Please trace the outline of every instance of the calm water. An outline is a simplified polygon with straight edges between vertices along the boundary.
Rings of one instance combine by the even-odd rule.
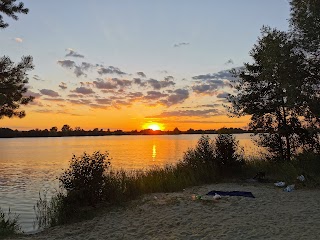
[[[19,214],[19,221],[24,231],[29,232],[34,231],[33,224],[35,217],[33,207],[38,199],[39,192],[47,191],[50,197],[58,188],[58,182],[57,178],[67,166],[73,154],[80,155],[85,151],[91,153],[97,150],[109,152],[109,156],[112,158],[111,162],[114,169],[122,168],[127,170],[142,169],[147,169],[153,166],[163,166],[167,164],[175,163],[182,158],[184,153],[187,149],[196,145],[200,135],[164,135],[162,136],[114,136],[92,137],[45,138],[26,138],[0,139],[0,206],[6,213],[10,206],[11,211]],[[250,138],[250,134],[238,134],[236,137],[245,150],[246,155],[256,155],[259,149],[253,144]],[[216,135],[210,135],[212,139]]]

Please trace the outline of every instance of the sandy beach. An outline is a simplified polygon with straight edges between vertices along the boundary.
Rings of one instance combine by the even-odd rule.
[[[225,183],[200,186],[186,189],[182,192],[170,193],[159,193],[147,195],[130,203],[129,206],[116,208],[112,210],[107,210],[97,217],[87,221],[64,226],[55,227],[34,235],[20,236],[14,239],[82,239],[90,240],[99,239],[221,239],[320,239],[320,190],[312,190],[298,189],[292,192],[285,192],[271,184],[248,184]],[[256,198],[236,197],[224,197],[217,201],[192,200],[192,194],[203,195],[212,190],[231,191],[251,191]]]

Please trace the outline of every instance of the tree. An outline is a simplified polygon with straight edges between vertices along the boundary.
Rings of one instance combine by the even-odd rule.
[[[55,126],[51,128],[50,131],[51,132],[56,133],[58,130],[59,129]]]
[[[26,14],[30,11],[28,10],[30,9],[24,8],[24,4],[21,2],[20,2],[17,4],[15,4],[16,0],[0,0],[0,13],[4,13],[5,14],[9,17],[13,18],[14,20],[18,20],[18,15],[17,17],[16,13],[21,13]],[[4,16],[0,15],[0,28],[5,28],[9,26],[9,24],[4,22],[3,17]]]
[[[236,171],[240,166],[244,164],[243,154],[243,150],[239,145],[239,143],[232,134],[218,134],[213,145],[213,149],[215,162],[216,165],[219,169],[221,173],[232,173]]]
[[[308,80],[310,84],[310,88],[314,91],[317,90],[317,93],[312,95],[314,97],[309,100],[309,105],[311,110],[317,117],[318,126],[319,128],[320,109],[318,105],[320,98],[320,93],[319,89],[320,83],[320,19],[320,0],[292,0],[290,4],[291,6],[290,31],[292,35],[297,41],[299,45],[297,49],[305,55],[305,59],[307,63],[308,69]]]
[[[15,65],[8,56],[3,56],[0,60],[0,119],[5,116],[10,118],[15,116],[21,118],[25,116],[25,112],[16,110],[22,105],[26,105],[33,100],[33,96],[24,96],[27,90],[26,85],[28,82],[28,78],[26,72],[33,69],[32,57],[28,56],[26,57],[22,57],[22,61]],[[15,4],[16,0],[0,0],[0,29],[8,27],[8,23],[4,22],[1,12],[12,18],[15,20],[19,19],[15,13],[22,13],[27,14],[29,9],[25,8],[22,2]]]
[[[62,126],[61,131],[63,135],[68,135],[71,131],[72,133],[72,128],[67,124],[66,124]]]
[[[309,87],[307,66],[303,54],[296,51],[297,44],[295,40],[291,38],[288,33],[266,27],[262,27],[262,35],[251,51],[250,54],[254,61],[253,64],[246,63],[244,69],[232,71],[238,79],[236,86],[238,93],[229,98],[232,104],[230,111],[238,116],[245,115],[251,115],[250,129],[260,132],[258,143],[266,148],[275,156],[284,160],[289,160],[298,147],[308,142],[314,136],[309,136],[307,129],[310,125],[307,120],[314,116],[308,105],[308,99],[314,96],[314,91]]]
[[[18,108],[22,105],[26,105],[34,99],[32,96],[24,96],[27,90],[26,84],[28,83],[28,77],[26,72],[33,69],[32,57],[28,56],[26,57],[22,57],[22,61],[17,64],[14,64],[9,57],[3,56],[5,57],[0,58],[0,119],[5,116],[10,118],[15,116],[21,118],[25,116],[25,111],[19,111]]]
[[[291,31],[296,39],[298,39],[300,43],[307,52],[312,53],[316,53],[319,58],[320,51],[320,0],[293,0],[290,2],[291,8],[291,17],[290,21]]]

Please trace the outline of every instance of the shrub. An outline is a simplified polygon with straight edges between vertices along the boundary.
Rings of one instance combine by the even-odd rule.
[[[108,157],[108,153],[101,153],[97,151],[90,155],[86,153],[79,157],[73,156],[68,169],[61,175],[59,179],[63,186],[67,191],[67,197],[69,201],[80,203],[82,205],[88,204],[93,206],[103,199],[104,194],[105,182],[105,173],[110,164]]]
[[[21,229],[18,223],[18,216],[14,214],[13,218],[11,212],[9,208],[8,214],[5,214],[0,207],[0,238],[5,237],[9,235],[15,234],[20,232],[21,230]]]
[[[239,143],[232,134],[219,134],[216,138],[214,142],[214,149],[213,147],[215,162],[221,173],[233,173],[237,170],[238,170],[240,166],[244,164],[243,153],[242,155],[243,149],[239,147]]]
[[[194,149],[190,149],[186,152],[182,161],[183,164],[190,167],[197,168],[201,165],[205,164],[206,165],[213,165],[214,161],[214,147],[212,142],[209,136],[205,136],[203,135],[198,141],[196,146]]]

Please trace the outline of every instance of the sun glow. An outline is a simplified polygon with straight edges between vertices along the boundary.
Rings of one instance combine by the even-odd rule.
[[[163,124],[156,123],[152,122],[153,123],[146,123],[143,125],[143,129],[150,129],[154,131],[161,130],[163,130],[164,129]]]

